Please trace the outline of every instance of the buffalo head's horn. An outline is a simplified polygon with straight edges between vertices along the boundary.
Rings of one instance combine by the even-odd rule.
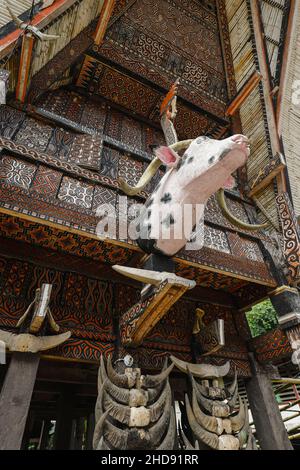
[[[93,441],[93,448],[96,450],[100,441],[103,436],[103,429],[104,423],[108,415],[108,411],[104,413],[103,413],[101,417],[96,424],[94,432]]]
[[[134,383],[129,383],[130,381],[127,375],[125,374],[118,374],[114,369],[112,365],[111,358],[109,354],[107,361],[107,375],[110,381],[115,385],[119,387],[126,388],[132,388],[134,385]]]
[[[174,363],[167,368],[167,369],[163,370],[160,374],[152,376],[150,375],[142,376],[141,379],[141,386],[146,389],[149,388],[155,388],[161,385],[161,383],[165,381],[168,377],[174,367]]]
[[[174,449],[174,445],[176,434],[176,419],[174,409],[172,406],[171,410],[171,414],[170,418],[168,431],[166,433],[165,437],[160,445],[157,449],[158,450],[172,450]]]
[[[219,443],[218,436],[215,434],[205,430],[202,427],[197,421],[193,412],[188,398],[186,394],[185,400],[186,398],[186,407],[189,424],[191,428],[196,439],[205,444],[211,448],[215,450],[219,450]]]
[[[223,215],[228,219],[231,223],[239,228],[250,231],[256,231],[264,229],[268,227],[270,223],[258,224],[249,224],[240,220],[233,215],[230,211],[226,203],[224,189],[220,189],[217,193],[217,200]]]
[[[222,419],[217,418],[213,416],[207,415],[203,413],[199,406],[196,396],[195,388],[194,390],[193,388],[192,397],[192,406],[193,412],[198,423],[205,429],[216,434],[222,434],[223,430]]]
[[[230,367],[230,361],[227,361],[224,365],[220,366],[208,364],[195,364],[186,362],[179,359],[172,355],[171,354],[170,358],[177,368],[181,371],[188,374],[188,371],[190,371],[192,375],[198,378],[205,379],[209,379],[220,378],[225,376],[229,373]]]
[[[246,417],[246,411],[248,414],[248,409],[246,410],[243,402],[239,394],[239,410],[237,414],[235,415],[230,417],[231,425],[233,432],[240,432],[244,426],[245,425]]]
[[[16,26],[20,28],[23,25],[23,21],[22,21],[14,14],[8,1],[6,0],[5,0],[6,8],[7,9],[12,20],[16,25]]]
[[[157,171],[162,164],[161,160],[159,158],[155,157],[149,165],[141,177],[136,186],[133,187],[127,184],[123,179],[119,178],[119,182],[120,188],[124,193],[130,196],[134,196],[143,190],[155,175]],[[193,140],[187,140],[183,141],[177,142],[169,147],[176,152],[178,152],[187,149]]]
[[[186,436],[184,432],[185,431],[181,431],[183,440],[184,441],[185,449],[186,450],[199,450],[199,444],[197,440],[194,448]]]

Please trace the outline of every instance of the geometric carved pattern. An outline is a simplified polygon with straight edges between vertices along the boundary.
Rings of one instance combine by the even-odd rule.
[[[120,158],[119,163],[119,174],[118,176],[127,182],[131,185],[136,185],[138,182],[143,173],[144,168],[142,163],[124,155]]]
[[[104,146],[102,151],[100,165],[100,174],[104,175],[110,178],[115,179],[118,177],[119,157],[120,159],[121,155],[117,150],[111,149],[105,146]]]
[[[224,231],[207,226],[206,225],[204,232],[204,244],[205,246],[216,250],[225,252],[230,253],[230,249],[226,234]]]
[[[70,148],[70,154],[69,161],[76,163],[87,164],[97,168],[99,167],[100,156],[102,147],[102,140],[100,136],[96,135],[80,135],[75,137]]]
[[[253,338],[251,341],[252,347],[253,347],[258,361],[263,363],[266,362],[271,362],[277,359],[291,356],[292,351],[290,343],[286,334],[282,329],[276,328],[258,337]]]
[[[113,57],[115,61],[135,73],[165,88],[179,76],[182,80],[180,95],[189,101],[224,118],[224,108],[227,98],[223,64],[215,1],[204,2],[172,0],[165,0],[158,2],[154,0],[137,0],[124,16],[118,19],[117,6],[115,13],[115,21],[112,27],[108,29],[103,44],[92,48],[100,56]]]
[[[14,140],[19,143],[21,142],[29,148],[33,148],[38,151],[43,152],[46,150],[49,141],[53,132],[53,128],[40,122],[36,120],[31,118],[27,118],[24,122],[16,135]]]
[[[283,247],[284,253],[289,269],[289,280],[293,283],[298,283],[300,280],[300,227],[290,200],[288,193],[281,193],[276,197],[276,201],[281,223],[283,235]]]
[[[116,200],[117,196],[116,192],[108,188],[104,187],[96,186],[95,189],[94,194],[93,205],[93,209],[95,210],[100,206],[104,204],[108,204],[115,208],[116,206]]]
[[[93,186],[86,184],[72,178],[68,177],[64,177],[61,184],[58,196],[59,199],[65,202],[73,204],[87,209],[91,208],[92,204],[93,194],[94,189]]]
[[[33,190],[46,195],[56,197],[57,192],[62,178],[62,173],[59,172],[45,166],[40,165],[38,169],[32,185],[32,190]]]
[[[9,184],[13,184],[24,188],[25,189],[29,189],[33,179],[36,169],[35,165],[26,162],[9,156],[4,156],[0,162],[0,178],[6,180]]]

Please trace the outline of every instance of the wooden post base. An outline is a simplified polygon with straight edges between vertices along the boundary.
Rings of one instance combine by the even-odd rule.
[[[252,371],[252,377],[245,382],[247,394],[254,422],[259,443],[262,450],[293,450],[293,448],[287,434],[270,381],[266,373],[256,361],[253,354],[250,354],[251,367]]]
[[[36,379],[40,358],[39,354],[25,353],[16,352],[12,356],[11,360],[4,382],[0,397],[0,450],[19,450],[21,446],[32,395]]]

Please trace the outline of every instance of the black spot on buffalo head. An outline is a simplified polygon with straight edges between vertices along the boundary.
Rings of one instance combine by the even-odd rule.
[[[165,193],[161,199],[160,200],[161,202],[165,204],[169,203],[172,199],[172,197],[170,193]]]
[[[175,224],[175,220],[172,214],[168,214],[166,218],[162,221],[162,225],[163,223],[166,227],[170,227],[170,226]]]

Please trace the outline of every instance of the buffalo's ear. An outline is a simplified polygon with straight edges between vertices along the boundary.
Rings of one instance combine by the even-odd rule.
[[[236,184],[235,180],[233,176],[229,176],[225,182],[222,187],[225,189],[232,189],[234,188]]]
[[[158,158],[168,167],[175,167],[177,164],[180,158],[180,156],[174,151],[169,147],[165,146],[160,146],[155,150],[155,154],[157,158]]]

